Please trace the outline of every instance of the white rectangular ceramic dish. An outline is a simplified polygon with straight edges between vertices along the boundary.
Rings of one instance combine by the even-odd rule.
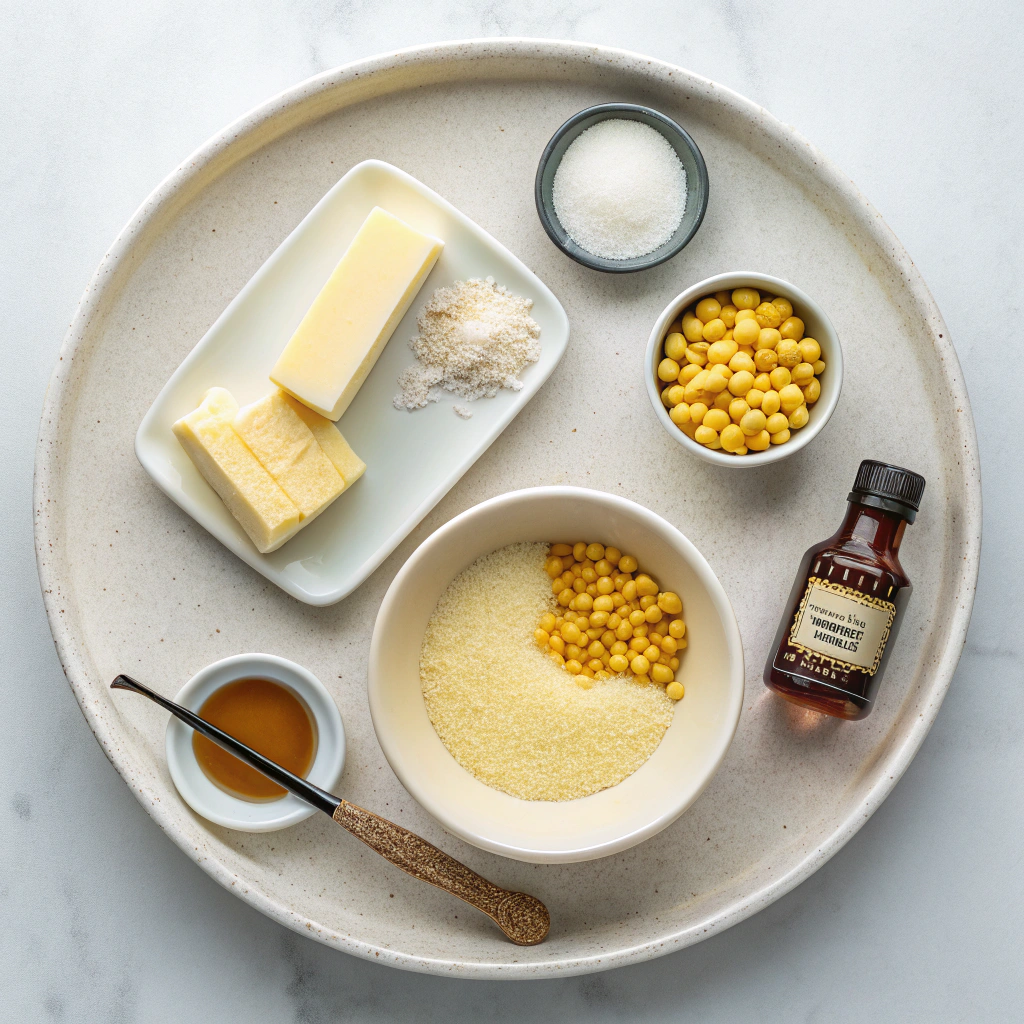
[[[326,605],[342,599],[363,582],[492,443],[541,386],[561,359],[568,341],[568,318],[554,294],[511,252],[425,185],[390,164],[370,159],[352,168],[322,199],[260,268],[170,378],[139,426],[135,446],[139,461],[160,488],[225,546],[288,593],[307,604]],[[364,477],[303,531],[276,552],[261,555],[193,465],[170,430],[174,421],[196,407],[208,387],[225,386],[242,405],[273,390],[268,372],[371,209],[379,204],[417,229],[445,240],[444,251],[351,406],[337,423],[340,430],[368,467]],[[524,388],[472,403],[472,419],[459,418],[448,400],[411,412],[393,407],[399,373],[415,361],[407,342],[416,334],[416,318],[436,288],[464,279],[491,276],[517,294],[533,300],[532,315],[541,327],[541,360],[523,370]]]

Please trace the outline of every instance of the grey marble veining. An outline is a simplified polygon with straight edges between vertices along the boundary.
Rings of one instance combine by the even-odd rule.
[[[626,18],[616,4],[422,4],[286,4],[265,2],[217,7],[186,3],[6,12],[0,71],[6,201],[0,209],[8,393],[0,442],[7,479],[0,496],[5,534],[2,712],[9,731],[0,756],[0,1018],[15,1020],[300,1020],[531,1020],[573,1015],[590,1020],[1014,1020],[1023,995],[1015,938],[1024,900],[1019,871],[1024,747],[1016,717],[1022,680],[1017,513],[1022,465],[1012,386],[997,389],[1002,361],[1018,351],[1013,327],[1022,306],[1021,201],[1013,183],[1022,149],[1012,7],[863,4],[829,12],[811,4],[647,4]],[[513,985],[459,982],[404,974],[346,957],[287,932],[222,891],[169,844],[110,767],[83,721],[53,653],[36,583],[31,544],[31,473],[38,409],[70,312],[107,244],[155,182],[208,135],[272,93],[319,70],[382,50],[439,39],[502,34],[570,37],[636,49],[687,66],[753,98],[796,127],[838,163],[885,216],[927,279],[952,331],[971,390],[984,463],[986,512],[982,577],[967,651],[934,730],[895,793],[853,841],[808,882],[758,916],[715,939],[661,960],[594,977]],[[878,367],[898,392],[899,366]]]

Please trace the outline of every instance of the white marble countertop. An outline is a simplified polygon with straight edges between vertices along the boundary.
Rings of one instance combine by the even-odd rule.
[[[1024,993],[1018,946],[1023,897],[1024,740],[1015,719],[1023,683],[1018,510],[1024,464],[1014,414],[1016,381],[997,390],[1002,358],[1019,349],[1015,319],[1024,312],[1021,200],[1014,185],[1024,154],[1015,4],[816,4],[787,0],[777,4],[648,2],[624,18],[620,3],[420,3],[167,2],[133,5],[100,0],[92,5],[8,8],[0,41],[0,170],[6,193],[0,235],[7,391],[0,440],[6,477],[0,496],[4,541],[1,708],[7,732],[0,754],[0,1013],[4,1020],[113,1021],[531,1021],[557,1017],[604,1021],[1018,1021]],[[534,35],[614,44],[672,61],[744,93],[802,132],[845,170],[893,227],[933,290],[964,364],[985,465],[985,545],[974,620],[956,679],[929,739],[891,797],[849,844],[810,880],[757,916],[710,941],[646,964],[581,978],[525,983],[461,982],[398,972],[335,952],[283,929],[221,889],[165,839],[113,770],[89,732],[56,660],[37,584],[31,537],[34,444],[43,392],[73,309],[105,247],[156,183],[210,134],[280,89],[337,64],[399,46],[484,35]],[[898,389],[899,367],[882,367]]]

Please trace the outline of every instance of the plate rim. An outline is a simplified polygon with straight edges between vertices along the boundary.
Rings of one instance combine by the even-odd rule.
[[[798,885],[843,846],[881,804],[907,768],[933,724],[960,657],[971,616],[980,561],[982,500],[977,438],[963,374],[947,328],[927,285],[891,229],[845,174],[795,130],[757,104],[730,89],[679,66],[624,49],[566,40],[503,37],[460,40],[403,48],[351,62],[312,77],[278,93],[217,132],[161,181],[135,212],[104,255],[78,303],[47,386],[37,442],[33,491],[36,562],[46,613],[62,669],[99,744],[141,804],[177,846],[216,881],[274,920],[324,943],[369,960],[419,972],[484,979],[537,978],[583,974],[650,959],[698,942],[751,916]],[[823,842],[808,849],[792,866],[741,900],[684,928],[612,951],[540,961],[517,962],[511,948],[506,962],[419,956],[352,938],[298,914],[249,885],[240,894],[229,868],[196,850],[176,827],[155,789],[133,775],[133,767],[121,754],[121,738],[110,728],[89,686],[88,651],[80,643],[72,608],[66,609],[60,567],[66,556],[61,535],[50,519],[61,498],[60,423],[74,405],[67,400],[81,343],[92,320],[102,314],[109,290],[122,287],[137,243],[146,251],[147,237],[175,215],[177,194],[211,181],[268,140],[254,143],[261,128],[278,119],[276,138],[345,104],[332,104],[330,92],[355,92],[354,103],[371,94],[359,91],[374,73],[428,69],[436,65],[481,62],[541,58],[548,64],[588,65],[619,70],[665,85],[679,83],[757,124],[774,141],[846,201],[860,228],[884,250],[931,328],[932,342],[942,361],[943,380],[960,411],[951,431],[961,448],[965,550],[959,577],[951,581],[953,616],[922,698],[927,710],[912,722],[861,799]],[[410,83],[396,80],[385,91],[398,92]]]
[[[139,423],[134,440],[135,456],[153,483],[200,527],[247,565],[296,600],[313,607],[326,607],[344,600],[368,579],[484,454],[544,385],[566,352],[572,328],[563,306],[549,286],[508,248],[455,205],[414,176],[387,161],[371,157],[350,167],[321,197],[239,290],[170,375]],[[157,471],[158,457],[150,446],[148,436],[153,427],[158,407],[163,405],[180,375],[207,353],[198,354],[201,348],[208,347],[207,340],[246,300],[254,282],[309,222],[331,195],[364,169],[377,169],[403,183],[445,212],[471,234],[482,236],[486,244],[529,280],[539,297],[550,300],[559,321],[559,333],[547,343],[557,355],[547,370],[536,369],[518,393],[511,417],[482,436],[482,447],[451,474],[439,481],[392,534],[340,585],[318,594],[303,589],[295,580],[274,569],[239,528],[223,532],[198,516],[182,501],[182,490],[169,487]]]

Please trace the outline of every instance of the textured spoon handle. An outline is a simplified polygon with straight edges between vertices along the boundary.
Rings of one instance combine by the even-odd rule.
[[[453,894],[488,915],[513,943],[526,946],[541,943],[548,934],[550,922],[548,910],[541,901],[525,893],[506,890],[485,879],[455,859],[406,829],[358,806],[342,800],[333,815],[334,820],[376,852],[412,876]]]

